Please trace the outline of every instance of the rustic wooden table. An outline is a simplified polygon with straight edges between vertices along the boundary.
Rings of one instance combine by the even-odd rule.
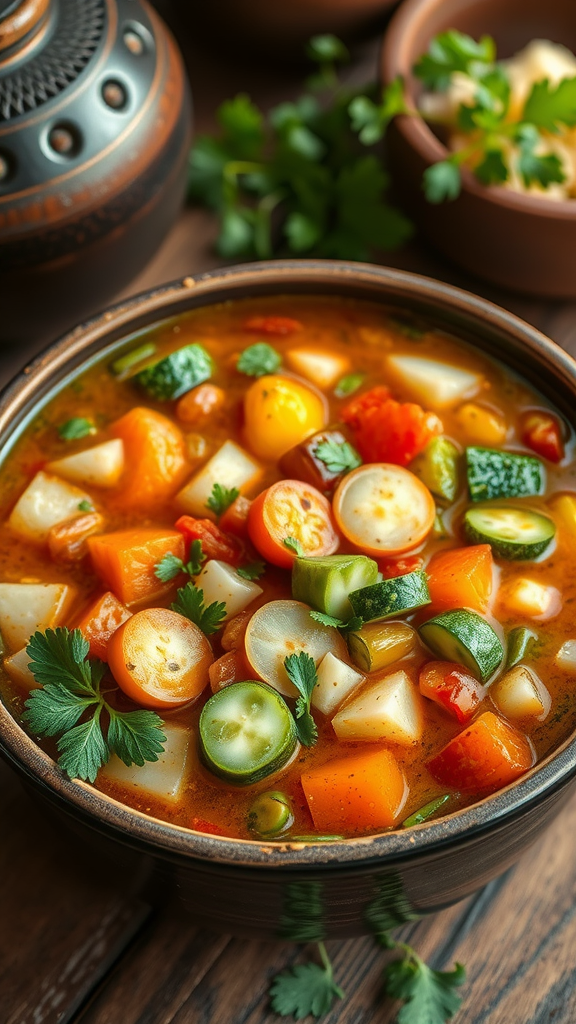
[[[301,948],[240,940],[199,930],[170,899],[154,908],[144,895],[143,880],[117,865],[102,862],[97,871],[87,867],[82,847],[47,820],[9,769],[0,763],[0,1024],[270,1024],[278,1019],[270,1013],[266,992],[271,976],[307,955]],[[544,837],[516,867],[468,901],[404,929],[409,941],[436,967],[450,966],[456,958],[468,966],[468,977],[458,1024],[571,1024],[576,1020],[576,861],[569,840],[576,823],[576,798]],[[234,65],[203,42],[188,51],[199,127],[210,126],[216,101],[243,89],[267,103],[295,94],[295,83],[289,74],[261,70],[253,63]],[[379,996],[383,952],[368,939],[328,943],[339,981],[348,996],[326,1019],[327,1024],[385,1023],[394,1021],[395,1007]],[[481,292],[530,321],[576,355],[576,303],[545,303],[504,293],[467,279],[417,243],[388,262]],[[210,250],[213,222],[201,211],[185,211],[156,257],[133,286],[133,291],[217,265]],[[1,352],[0,373],[3,383],[32,352]],[[352,72],[362,80],[373,70],[376,49],[369,46]]]

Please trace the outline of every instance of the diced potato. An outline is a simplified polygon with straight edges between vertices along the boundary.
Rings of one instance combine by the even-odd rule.
[[[315,350],[308,348],[294,348],[287,352],[286,361],[290,369],[323,389],[331,388],[339,379],[349,373],[351,366],[349,358],[343,355],[325,350]]]
[[[407,746],[414,744],[421,738],[424,724],[422,704],[422,699],[416,687],[405,671],[399,670],[374,684],[348,703],[340,710],[332,721],[338,739],[343,740],[388,741]]]
[[[72,606],[75,596],[74,588],[64,584],[0,583],[0,633],[12,651],[16,652],[26,645],[31,635],[38,630],[43,631],[61,624]]]
[[[555,587],[542,584],[535,580],[524,577],[520,577],[509,582],[501,588],[499,596],[500,603],[507,611],[530,617],[538,621],[546,621],[558,614],[561,609],[562,603],[561,594]]]
[[[212,558],[205,565],[196,580],[196,586],[204,592],[204,604],[208,605],[216,601],[226,603],[226,617],[223,621],[230,619],[240,613],[257,597],[264,592],[258,584],[240,577],[234,569],[226,563]]]
[[[23,493],[14,507],[8,521],[11,528],[28,539],[40,543],[45,542],[52,527],[78,513],[83,502],[88,502],[91,507],[93,503],[89,495],[69,483],[39,471]]]
[[[28,690],[40,687],[36,680],[29,667],[31,659],[24,646],[23,648],[16,653],[4,659],[3,665],[5,670],[12,680],[17,684]]]
[[[389,370],[395,378],[407,391],[411,396],[429,407],[442,409],[447,408],[476,394],[481,386],[483,378],[478,374],[449,364],[418,356],[402,355],[393,355],[388,357],[387,363]]]
[[[114,439],[49,463],[46,469],[71,481],[106,488],[112,488],[118,483],[124,468],[124,445],[122,439]]]
[[[560,648],[556,656],[556,663],[563,669],[567,671],[576,671],[576,640],[567,640]]]
[[[232,441],[228,440],[177,495],[179,504],[189,514],[206,518],[213,515],[207,508],[206,504],[212,492],[214,484],[218,483],[227,489],[236,488],[242,492],[256,482],[261,473],[261,466],[241,448]]]
[[[100,777],[120,784],[130,790],[140,799],[158,799],[170,804],[177,804],[183,797],[189,772],[189,755],[191,734],[186,728],[168,723],[162,726],[162,731],[166,737],[166,744],[157,762],[147,762],[141,767],[134,764],[128,767],[114,754],[100,772]]]
[[[319,664],[317,671],[317,683],[313,691],[311,701],[312,705],[325,715],[331,715],[337,708],[365,678],[362,674],[332,654],[328,652]]]
[[[550,694],[544,685],[531,670],[524,666],[518,664],[498,680],[491,689],[491,695],[498,708],[508,718],[513,720],[531,717],[543,720],[548,714],[551,704]]]
[[[507,427],[506,420],[500,412],[471,402],[463,405],[456,411],[456,418],[464,432],[468,444],[492,447],[497,447],[505,442],[507,434]]]

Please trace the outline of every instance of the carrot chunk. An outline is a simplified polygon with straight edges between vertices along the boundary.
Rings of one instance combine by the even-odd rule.
[[[384,387],[377,387],[350,402],[341,412],[341,418],[353,431],[355,444],[365,462],[384,462],[407,466],[443,428],[440,420],[434,413],[425,411],[422,407],[414,403],[400,403],[390,397],[388,389]]]
[[[439,552],[433,556],[427,568],[429,589],[434,612],[462,608],[467,608],[483,613],[487,609],[492,589],[492,580],[493,560],[490,545],[483,544]]]
[[[388,750],[381,750],[338,758],[303,774],[301,780],[308,805],[316,828],[322,831],[349,830],[362,830],[387,828],[395,824],[405,801],[407,790],[404,778],[395,758]]]
[[[82,633],[90,646],[90,655],[106,661],[107,655],[108,641],[117,628],[133,614],[118,600],[112,592],[108,591],[97,599],[84,614],[76,626]]]
[[[530,768],[534,762],[533,752],[527,738],[492,712],[484,712],[463,732],[448,743],[428,764],[429,772],[441,783],[460,790],[467,790],[493,792],[507,785]]]
[[[180,486],[189,469],[184,438],[180,429],[169,419],[156,411],[143,407],[135,407],[114,423],[111,429],[113,436],[121,438],[124,443],[127,468],[122,480],[122,490],[116,499],[117,504],[126,509],[147,509],[168,499]]]
[[[184,540],[179,532],[165,529],[147,528],[134,528],[88,538],[88,545],[95,572],[110,589],[127,605],[146,599],[151,599],[165,592],[167,586],[155,576],[155,567],[168,552],[178,557],[184,559]]]
[[[564,446],[561,425],[553,415],[542,411],[532,411],[525,415],[521,424],[523,442],[539,455],[555,463],[560,462],[564,456]]]

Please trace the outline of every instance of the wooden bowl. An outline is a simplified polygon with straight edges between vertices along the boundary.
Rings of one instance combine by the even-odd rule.
[[[422,192],[422,175],[426,168],[447,155],[447,149],[421,119],[401,117],[390,128],[389,147],[392,169],[407,209],[434,247],[475,275],[504,287],[534,295],[559,298],[576,297],[574,262],[576,255],[576,200],[552,201],[480,184],[468,170],[463,173],[463,190],[458,200],[437,206],[427,203]],[[563,44],[576,52],[576,18],[573,0],[407,0],[393,18],[385,37],[382,59],[382,75],[386,84],[401,74],[411,101],[416,102],[422,86],[413,75],[411,68],[437,34],[452,27],[477,38],[486,33],[495,37],[499,57],[509,57],[537,37]]]
[[[573,790],[576,773],[576,740],[568,735],[561,746],[517,782],[463,810],[420,826],[365,838],[314,844],[233,840],[204,834],[154,818],[116,801],[83,782],[70,780],[26,733],[0,701],[0,752],[65,825],[85,834],[94,854],[100,842],[110,845],[115,858],[128,848],[155,862],[158,872],[174,880],[181,900],[198,921],[220,931],[299,941],[360,934],[389,927],[390,914],[397,923],[464,898],[512,865],[551,821]],[[416,314],[506,363],[552,400],[569,422],[576,423],[576,362],[543,335],[508,312],[461,290],[417,275],[363,264],[301,260],[247,265],[187,278],[128,300],[64,336],[24,370],[0,396],[0,459],[54,390],[97,359],[109,360],[129,336],[162,320],[199,307],[247,297],[281,294],[325,295],[374,301],[401,313]]]

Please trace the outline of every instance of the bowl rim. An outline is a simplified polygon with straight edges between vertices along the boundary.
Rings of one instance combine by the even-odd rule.
[[[470,330],[493,334],[494,343],[506,337],[524,365],[528,354],[536,375],[547,368],[570,395],[572,407],[576,396],[576,362],[554,342],[515,315],[462,289],[413,273],[368,264],[321,260],[281,260],[241,265],[192,275],[120,302],[72,330],[47,347],[0,392],[0,440],[9,441],[14,414],[37,407],[44,394],[71,371],[76,374],[86,362],[91,347],[99,352],[122,341],[134,330],[196,307],[216,304],[227,299],[290,294],[337,295],[417,309],[419,304],[438,317],[453,315],[467,322]],[[28,736],[0,699],[0,752],[23,776],[36,784],[53,803],[98,831],[104,827],[124,844],[171,858],[242,866],[247,869],[316,867],[357,869],[371,863],[383,865],[430,855],[445,846],[463,844],[479,832],[498,829],[503,823],[526,812],[576,777],[576,734],[570,737],[532,769],[509,786],[443,818],[408,829],[330,843],[266,842],[221,837],[168,823],[131,808],[82,781],[68,779],[49,756]]]
[[[403,78],[405,91],[411,103],[416,106],[416,81],[412,73],[412,38],[417,25],[421,25],[444,4],[444,0],[405,0],[393,15],[383,39],[380,62],[383,82],[388,85],[399,75]],[[486,186],[481,184],[467,167],[462,167],[462,190],[472,194],[478,199],[523,214],[553,220],[576,220],[576,199],[556,200],[547,200],[536,195],[520,193],[497,186]],[[416,150],[428,166],[449,156],[449,151],[423,119],[409,115],[401,115],[393,122],[412,149]],[[469,0],[456,0],[464,8],[469,6]]]

